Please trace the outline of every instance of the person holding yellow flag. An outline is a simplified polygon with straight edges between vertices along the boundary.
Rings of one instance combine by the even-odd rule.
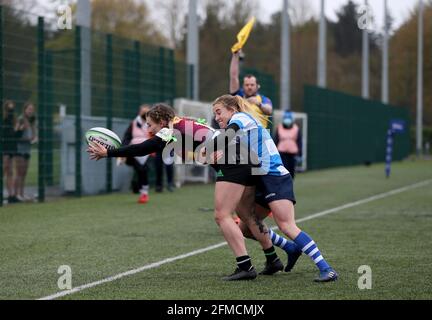
[[[232,53],[232,57],[230,67],[230,91],[231,95],[237,95],[246,99],[252,106],[251,115],[261,123],[264,128],[268,128],[269,120],[269,116],[272,114],[273,108],[271,100],[258,92],[260,87],[258,80],[254,75],[250,74],[245,75],[243,81],[243,87],[240,89],[239,73],[240,55],[243,47],[247,41],[251,32],[255,22],[255,18],[253,16],[237,35],[237,43],[234,44],[231,49]]]
[[[230,66],[230,94],[240,96],[246,99],[252,106],[251,115],[256,119],[260,121],[264,128],[268,128],[269,121],[268,117],[272,114],[273,108],[271,100],[267,97],[259,93],[260,86],[258,80],[254,75],[250,74],[245,75],[243,79],[243,85],[240,89],[239,72],[239,65],[240,51],[233,53]]]

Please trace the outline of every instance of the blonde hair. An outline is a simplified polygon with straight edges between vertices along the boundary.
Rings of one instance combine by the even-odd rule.
[[[242,112],[247,113],[256,117],[258,117],[260,122],[265,121],[269,121],[266,116],[253,113],[251,104],[245,99],[239,96],[228,95],[224,95],[219,97],[213,102],[213,106],[219,104],[229,110],[233,110],[236,112]]]

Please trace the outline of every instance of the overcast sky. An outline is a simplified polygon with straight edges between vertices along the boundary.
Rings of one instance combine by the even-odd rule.
[[[394,28],[398,27],[409,17],[409,13],[414,10],[415,7],[419,0],[388,0],[388,9],[394,19]],[[282,6],[283,0],[258,0],[260,7],[258,18],[265,22],[269,21],[271,15],[276,12],[281,10]],[[375,27],[376,31],[381,31],[383,23],[384,0],[368,0],[370,7],[371,5],[376,22]],[[346,4],[349,0],[325,0],[325,10],[327,18],[336,21],[336,16],[335,12],[343,5]],[[76,2],[76,0],[35,0],[38,4],[42,5],[45,9],[49,8],[53,8],[53,14],[55,14],[55,6],[52,2],[63,2],[67,3]],[[315,16],[319,16],[321,0],[307,0],[312,7],[313,13]],[[149,4],[153,11],[153,15],[157,16],[158,0],[137,0],[140,1],[144,1]],[[352,0],[358,4],[363,4],[365,0]],[[303,0],[288,0],[291,1],[305,1]],[[199,4],[202,0],[198,0]]]
[[[399,27],[401,23],[409,17],[409,12],[413,10],[418,2],[418,0],[388,0],[388,9],[394,19],[394,27]],[[272,13],[280,11],[282,7],[283,0],[259,0],[260,4],[260,9],[263,21],[268,21]],[[376,20],[376,26],[381,29],[383,25],[384,9],[384,0],[369,0],[368,2],[372,9]],[[336,15],[335,13],[340,7],[348,2],[348,0],[326,0],[325,8],[326,16],[332,20],[336,20]],[[320,12],[321,0],[308,0],[313,7],[314,13],[316,16]],[[352,1],[358,4],[363,4],[365,0],[354,0]],[[290,0],[294,2],[299,0]]]

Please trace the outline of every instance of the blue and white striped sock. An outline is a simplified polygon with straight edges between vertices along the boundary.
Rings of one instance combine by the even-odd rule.
[[[300,247],[302,251],[310,257],[319,269],[320,271],[324,271],[330,267],[329,265],[323,257],[314,241],[313,240],[309,235],[302,231],[294,240],[298,247]]]
[[[290,253],[297,251],[301,250],[300,249],[294,242],[290,241],[274,232],[274,231],[270,229],[269,231],[269,235],[273,244],[274,245]]]

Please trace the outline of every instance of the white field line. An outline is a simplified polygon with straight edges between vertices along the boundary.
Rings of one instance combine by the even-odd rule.
[[[83,290],[114,281],[130,275],[136,274],[146,270],[157,268],[163,265],[213,250],[221,247],[227,245],[227,242],[222,242],[217,244],[203,248],[180,255],[168,258],[154,263],[148,264],[136,269],[131,270],[97,281],[76,287],[70,290],[66,290],[55,293],[55,294],[38,299],[39,300],[50,300],[79,292]],[[299,223],[317,218],[346,209],[350,208],[374,201],[398,194],[406,191],[425,186],[431,183],[432,179],[424,181],[376,195],[327,210],[313,214],[297,220],[296,222]],[[278,227],[274,227],[271,229],[275,229]]]

